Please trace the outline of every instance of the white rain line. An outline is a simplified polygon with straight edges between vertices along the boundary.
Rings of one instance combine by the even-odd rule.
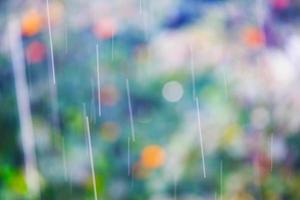
[[[202,135],[201,124],[200,114],[199,101],[197,97],[195,100],[196,102],[197,114],[198,128],[200,139],[201,157],[202,155],[202,165],[204,178],[206,178],[206,169],[204,153],[203,144],[203,139]]]
[[[94,193],[94,198],[95,200],[99,199],[97,197],[97,189],[95,175],[94,165],[93,158],[93,153],[91,143],[90,129],[89,125],[89,121],[88,116],[85,116],[85,119],[87,131],[88,146],[89,152],[89,156],[91,168],[92,174],[92,178]]]
[[[128,137],[127,146],[127,154],[128,152],[127,157],[127,161],[128,167],[127,165],[128,169],[128,176],[130,176],[130,170],[131,172],[130,167],[130,137]]]
[[[51,30],[50,17],[49,4],[49,0],[47,0],[47,14],[48,30],[49,33],[50,47],[51,62],[52,74],[54,86],[56,84],[55,71],[54,61],[53,50],[53,46],[52,35]]]
[[[30,100],[27,81],[26,78],[25,70],[24,55],[19,26],[20,28],[19,22],[14,19],[9,22],[8,32],[9,30],[9,41],[12,64],[15,82],[16,98],[19,116],[20,128],[21,139],[24,156],[25,178],[30,194],[34,196],[40,194],[39,176],[37,167],[35,150],[35,146],[33,130],[32,117],[30,107]]]
[[[221,159],[220,170],[220,200],[223,200],[223,184],[222,186],[223,182],[223,162]]]
[[[132,108],[131,101],[130,92],[130,88],[128,79],[126,79],[126,86],[127,94],[128,104],[130,119],[131,132],[132,136],[132,140],[135,141],[135,135],[134,124],[133,119]]]
[[[96,54],[97,68],[97,84],[98,90],[97,95],[98,93],[97,97],[98,95],[98,108],[99,116],[101,116],[101,94],[100,90],[101,92],[100,81],[100,71],[99,56],[99,46],[100,45],[96,44],[96,52],[97,56]]]
[[[193,50],[191,45],[190,48],[190,66],[191,70],[192,82],[192,86],[193,98],[196,99],[195,84],[195,79],[194,64],[194,55]]]

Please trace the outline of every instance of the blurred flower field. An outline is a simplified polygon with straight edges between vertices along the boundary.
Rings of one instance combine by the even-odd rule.
[[[300,0],[162,0],[158,1],[140,0],[74,0],[70,1],[56,0],[2,0],[0,6],[0,200],[34,199],[55,200],[81,200],[85,199],[112,200],[217,200],[300,200],[300,32]]]

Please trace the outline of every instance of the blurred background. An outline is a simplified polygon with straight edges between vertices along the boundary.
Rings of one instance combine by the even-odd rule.
[[[300,195],[300,70],[300,0],[162,0],[158,1],[142,0],[74,0],[70,1],[56,0],[0,0],[0,199],[7,200],[39,199],[50,200],[81,200],[85,199],[126,200],[200,200],[300,200]]]

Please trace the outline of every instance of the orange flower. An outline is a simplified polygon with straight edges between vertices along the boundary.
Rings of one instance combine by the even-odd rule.
[[[250,47],[255,48],[263,46],[263,45],[265,41],[264,33],[259,29],[255,27],[249,27],[244,31],[243,36],[244,42]]]
[[[165,153],[163,149],[160,146],[156,145],[150,145],[146,147],[143,150],[141,158],[141,162],[143,166],[144,167],[150,169],[154,169],[159,167],[163,165],[165,161]]]
[[[29,37],[33,36],[40,32],[43,26],[43,18],[41,14],[36,10],[32,10],[34,9],[30,10],[23,16],[21,23],[22,33],[22,34]]]

